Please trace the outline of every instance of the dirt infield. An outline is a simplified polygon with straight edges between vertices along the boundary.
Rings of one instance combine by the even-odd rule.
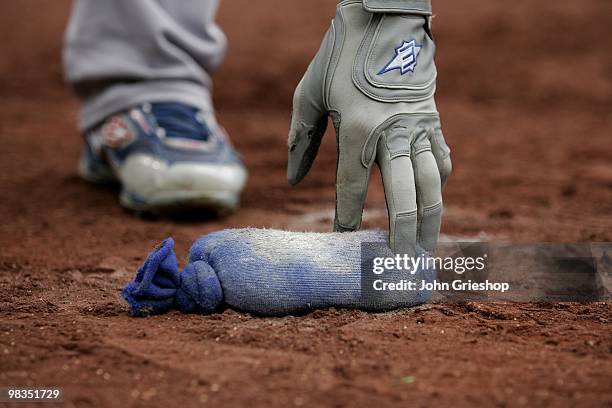
[[[131,319],[118,293],[153,246],[169,234],[176,238],[178,255],[185,257],[191,242],[201,234],[228,227],[252,226],[328,231],[333,217],[335,142],[330,132],[312,172],[299,187],[290,188],[285,181],[286,137],[292,91],[316,49],[333,13],[335,1],[315,0],[293,2],[225,0],[219,18],[231,41],[227,61],[216,75],[215,95],[219,116],[249,165],[251,177],[240,212],[222,220],[190,218],[150,220],[134,217],[118,207],[115,190],[95,188],[79,180],[75,171],[81,140],[74,127],[78,103],[61,81],[61,34],[69,11],[69,1],[19,0],[0,3],[0,138],[2,156],[0,170],[0,386],[62,386],[68,407],[305,406],[612,406],[612,306],[608,303],[580,304],[480,304],[434,305],[382,315],[338,310],[320,311],[299,317],[257,318],[231,311],[211,316],[186,316],[175,313],[146,319]],[[436,0],[434,28],[438,45],[439,104],[447,140],[453,150],[454,172],[445,192],[446,208],[443,231],[447,236],[524,241],[612,241],[612,55],[609,42],[612,23],[612,3],[608,0],[559,1]],[[369,191],[366,227],[386,227],[386,213],[381,184],[377,179]]]

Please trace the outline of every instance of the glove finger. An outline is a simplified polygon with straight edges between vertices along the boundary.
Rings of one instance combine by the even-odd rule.
[[[446,143],[442,132],[439,125],[434,131],[431,141],[431,150],[436,162],[439,172],[441,180],[441,185],[443,188],[452,171],[452,164],[450,154],[450,149]]]
[[[409,146],[410,135],[403,129],[405,133],[385,132],[379,140],[377,148],[377,162],[380,167],[385,193],[389,217],[389,239],[391,248],[395,253],[414,255],[417,235],[417,204],[416,191],[412,160],[407,150],[388,148],[394,144],[387,141],[390,135],[394,141],[403,141],[403,146]]]
[[[336,184],[336,213],[334,225],[334,230],[342,232],[347,231],[354,231],[359,229],[361,225],[363,209],[365,202],[371,169],[371,167],[364,166],[361,159],[362,149],[362,145],[346,139],[345,134],[340,133],[338,136],[338,154]]]
[[[421,149],[413,154],[413,166],[417,195],[418,217],[417,241],[421,247],[428,251],[434,251],[437,245],[440,231],[442,210],[441,178],[435,158],[430,149]]]

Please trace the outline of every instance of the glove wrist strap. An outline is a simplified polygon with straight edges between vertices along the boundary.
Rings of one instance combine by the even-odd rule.
[[[369,12],[374,13],[414,14],[425,15],[429,16],[432,15],[432,9],[431,0],[362,0],[364,9]]]

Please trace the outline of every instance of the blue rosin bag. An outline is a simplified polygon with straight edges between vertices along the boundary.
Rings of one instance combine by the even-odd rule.
[[[362,273],[364,258],[362,248],[372,243],[377,256],[393,256],[387,244],[387,233],[380,231],[365,231],[341,233],[306,233],[247,228],[218,231],[204,236],[195,242],[191,249],[188,263],[183,272],[179,272],[172,238],[167,239],[153,250],[135,277],[123,290],[123,295],[130,305],[133,316],[143,316],[164,313],[173,308],[186,313],[210,314],[225,307],[260,315],[274,316],[301,313],[316,309],[333,307],[361,309],[371,311],[384,311],[413,306],[427,302],[432,292],[415,290],[386,290],[374,293],[370,290],[362,290],[365,282],[371,282]],[[386,282],[411,282],[434,281],[435,271],[421,269],[417,271],[396,270],[373,278]]]

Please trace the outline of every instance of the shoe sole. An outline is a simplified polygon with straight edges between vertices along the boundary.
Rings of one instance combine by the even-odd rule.
[[[145,201],[141,199],[136,195],[124,190],[119,195],[120,204],[124,207],[132,211],[139,213],[151,213],[156,215],[165,214],[177,214],[184,211],[189,212],[193,210],[199,210],[212,213],[214,215],[225,215],[236,211],[239,206],[240,194],[229,191],[197,191],[183,190],[161,191],[150,197]]]
[[[216,166],[180,164],[165,172],[166,183],[161,183],[156,190],[146,192],[146,197],[135,191],[140,184],[131,183],[135,190],[130,190],[120,179],[128,180],[138,178],[138,174],[150,174],[155,171],[150,166],[152,159],[146,156],[136,155],[129,159],[129,163],[121,169],[119,178],[109,170],[92,168],[87,160],[82,157],[79,163],[78,172],[81,178],[91,183],[98,184],[123,184],[122,190],[119,196],[120,204],[127,209],[140,213],[148,213],[157,214],[170,213],[175,214],[187,210],[201,210],[219,215],[225,215],[233,212],[239,207],[240,195],[246,181],[248,174],[244,168],[236,166],[230,166],[220,167]]]

